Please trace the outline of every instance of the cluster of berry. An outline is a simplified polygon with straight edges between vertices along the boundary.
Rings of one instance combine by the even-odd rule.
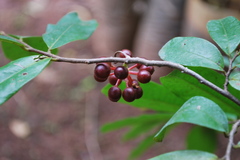
[[[124,63],[123,65],[119,66],[115,66],[111,63],[109,62],[105,62],[107,63],[98,63],[95,68],[94,72],[94,76],[95,80],[99,82],[103,82],[107,80],[108,79],[110,84],[114,85],[109,89],[108,94],[109,99],[114,102],[117,102],[121,97],[122,96],[125,101],[130,102],[131,102],[142,97],[143,93],[143,91],[139,83],[148,83],[151,79],[151,75],[152,75],[154,71],[154,67],[152,66],[148,66],[141,64],[135,64],[129,67]],[[128,57],[132,57],[132,54],[130,50],[124,49],[121,51],[116,52],[115,56],[118,56],[122,58]],[[123,80],[126,81],[126,87],[123,91],[118,87]],[[130,76],[135,74],[137,79],[134,79]],[[133,71],[134,68],[138,69],[137,71]],[[111,70],[113,70],[112,74]]]

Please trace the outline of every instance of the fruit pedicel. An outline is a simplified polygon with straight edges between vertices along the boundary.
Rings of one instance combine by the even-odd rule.
[[[140,88],[140,83],[148,83],[151,79],[151,75],[152,75],[154,71],[154,67],[152,66],[148,66],[141,64],[138,63],[128,67],[128,65],[124,63],[122,65],[116,66],[114,65],[110,62],[106,62],[104,63],[100,63],[96,64],[96,66],[94,70],[94,76],[95,80],[99,82],[103,82],[107,80],[108,78],[109,83],[114,86],[109,89],[108,93],[108,97],[111,101],[116,102],[117,102],[122,96],[125,101],[130,102],[131,102],[142,97],[143,93],[143,91],[141,87]],[[116,52],[114,56],[120,57],[121,58],[132,57],[132,53],[129,49],[124,49]],[[126,81],[126,88],[122,91],[119,87],[122,81]],[[137,71],[133,71],[133,69],[137,69]],[[135,80],[132,76],[136,76]]]

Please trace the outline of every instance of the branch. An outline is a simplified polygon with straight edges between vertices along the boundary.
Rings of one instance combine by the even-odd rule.
[[[231,100],[237,104],[240,105],[240,100],[235,97],[230,93],[226,90],[223,89],[219,87],[207,80],[197,73],[179,64],[167,61],[148,60],[141,58],[136,57],[124,58],[113,57],[101,58],[85,59],[71,58],[59,57],[61,56],[56,57],[54,54],[53,61],[59,62],[78,63],[90,64],[104,62],[120,62],[129,64],[130,63],[140,63],[149,66],[156,66],[160,67],[165,66],[180,70],[182,72],[190,75],[194,77],[199,80],[199,82],[209,87],[218,92],[224,96]]]
[[[236,132],[240,124],[240,120],[239,120],[235,122],[232,127],[232,130],[230,131],[229,138],[228,147],[227,145],[226,153],[223,159],[228,160],[230,160],[231,150],[234,145],[233,138],[234,140],[234,135]]]
[[[49,57],[55,58],[60,57],[49,52],[47,52],[40,50],[36,49],[32,47],[28,44],[21,40],[23,39],[19,38],[21,39],[18,39],[14,37],[10,36],[4,32],[2,31],[1,30],[0,35],[2,35],[11,39],[13,39],[20,43],[24,45],[24,49],[30,52],[34,52],[39,54],[44,55],[48,57]]]
[[[240,52],[236,51],[236,53],[233,57],[231,60],[230,58],[228,70],[225,75],[226,79],[225,77],[224,90],[227,91],[228,90],[229,78],[230,75],[234,68],[232,67],[234,60],[238,57]]]
[[[2,35],[15,39],[24,45],[26,50],[28,51],[35,52],[39,54],[44,55],[48,57],[53,57],[52,61],[59,62],[78,63],[90,64],[104,62],[120,62],[129,64],[130,63],[140,63],[149,66],[156,66],[160,67],[165,66],[172,68],[177,69],[184,73],[188,74],[196,78],[201,83],[213,89],[234,102],[239,105],[240,105],[240,100],[238,99],[226,90],[223,89],[217,86],[204,78],[200,75],[193,71],[179,64],[167,61],[147,60],[142,58],[136,57],[119,58],[117,57],[97,58],[88,59],[70,58],[63,57],[56,55],[53,54],[49,52],[45,52],[34,48],[24,42],[13,37],[8,36],[8,35],[3,32]]]

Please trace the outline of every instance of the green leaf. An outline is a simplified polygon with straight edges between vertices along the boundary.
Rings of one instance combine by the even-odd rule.
[[[156,143],[153,139],[153,135],[147,137],[139,143],[137,147],[132,150],[129,157],[131,158],[129,159],[133,159],[138,157],[144,153],[144,151],[145,151],[149,148]]]
[[[47,26],[46,33],[43,34],[43,38],[49,49],[52,49],[57,48],[66,44],[73,41],[80,40],[88,39],[96,28],[98,24],[95,20],[85,21],[80,20],[76,12],[72,12],[67,14],[58,21],[56,25],[50,24]]]
[[[164,113],[158,114],[160,113],[155,113],[157,114],[145,114],[134,117],[127,118],[113,122],[105,124],[101,127],[101,131],[103,132],[107,132],[119,129],[124,127],[137,125],[142,124],[150,123],[161,122],[165,122],[172,117],[172,114]]]
[[[226,115],[229,121],[237,121],[238,120],[238,116],[236,114],[230,113],[225,112]]]
[[[207,28],[209,33],[212,38],[220,47],[227,55],[229,55],[237,48],[240,43],[240,21],[234,17],[230,16],[225,18],[217,20],[212,20],[207,23]]]
[[[194,96],[196,97],[193,97],[183,104],[183,105],[173,116],[162,128],[155,136],[154,139],[157,141],[162,141],[165,133],[169,126],[170,126],[177,123],[189,123],[202,126],[222,132],[228,132],[229,128],[228,127],[228,122],[227,118],[225,114],[217,104],[210,100],[204,97],[198,96]]]
[[[139,137],[140,136],[144,134],[146,135],[147,134],[148,136],[143,140],[140,143],[130,154],[130,158],[135,158],[139,156],[155,142],[153,139],[153,135],[149,136],[149,132],[152,130],[150,129],[155,129],[156,126],[164,122],[165,122],[171,118],[172,114],[164,113],[158,114],[160,113],[157,113],[153,114],[145,114],[134,117],[127,118],[117,121],[106,124],[105,124],[101,127],[101,131],[103,132],[107,132],[123,128],[124,127],[131,127],[130,131],[125,134],[123,138],[125,139],[123,140],[128,140]]]
[[[168,88],[166,88],[163,86],[154,82],[150,82],[146,84],[141,84],[141,86],[143,90],[143,96],[139,99],[136,100],[132,102],[131,103],[127,102],[121,98],[119,101],[121,103],[128,104],[135,107],[150,109],[152,110],[159,111],[174,112],[178,110],[180,105],[181,106],[184,102],[185,101],[181,99],[169,91]],[[109,88],[113,85],[107,84],[102,90],[103,93],[107,96]],[[126,84],[125,83],[121,83],[120,88],[123,90],[126,86]]]
[[[239,67],[240,69],[240,56],[239,56],[233,61],[232,66],[232,68],[237,67]],[[225,67],[229,67],[230,63],[229,58],[231,59],[231,57],[224,56],[224,63]]]
[[[0,67],[0,105],[7,101],[10,98],[24,85],[31,80],[41,73],[42,70],[47,66],[51,59],[50,58],[46,58],[42,60],[36,61],[33,59],[37,57],[35,56],[28,56],[30,57],[26,57],[13,61],[6,65],[2,67]]]
[[[159,55],[163,60],[181,64],[187,66],[192,66],[209,68],[221,71],[223,71],[224,65],[223,57],[222,56],[220,52],[217,48],[216,46],[206,40],[200,38],[192,37],[176,37],[171,40],[165,44],[159,52]]]
[[[163,154],[153,158],[149,159],[150,160],[218,160],[218,157],[216,155],[206,152],[194,150],[182,150],[180,151],[175,151]]]
[[[238,56],[233,63],[233,68],[235,66],[239,68],[240,68],[240,56]]]
[[[19,42],[15,39],[7,36],[1,35],[0,36],[0,41],[5,42],[11,43],[19,46],[23,46],[23,44]]]
[[[160,80],[164,87],[167,88],[170,92],[174,93],[177,97],[182,99],[182,100],[186,101],[192,97],[195,96],[202,96],[207,98],[215,102],[216,103],[226,112],[235,114],[240,115],[240,109],[239,105],[236,104],[227,98],[216,91],[201,83],[195,78],[187,74],[185,74],[178,70],[175,70],[168,75],[164,77],[161,77]],[[213,70],[204,68],[191,68],[191,69],[199,74],[209,81],[213,83],[217,86],[222,88],[225,81],[225,76]],[[236,98],[240,99],[240,92],[229,86],[229,90]]]
[[[203,151],[210,152],[210,153],[215,152],[217,145],[217,135],[216,131],[203,127],[198,126],[194,126],[188,134],[187,139],[187,149],[192,150],[199,150]]]
[[[7,58],[11,60],[15,60],[20,58],[29,56],[34,55],[40,55],[34,52],[30,52],[26,50],[22,47],[14,44],[12,43],[2,42],[2,48],[4,53]],[[48,48],[42,38],[43,37],[21,37],[21,40],[26,43],[30,45],[32,47],[36,49],[38,49],[44,51],[48,51]],[[55,49],[51,51],[53,54],[57,54],[58,50],[56,49]]]
[[[230,74],[229,80],[229,84],[233,87],[238,90],[240,90],[240,73],[238,72],[234,72]]]

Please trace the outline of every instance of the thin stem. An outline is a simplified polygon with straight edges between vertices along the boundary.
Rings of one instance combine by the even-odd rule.
[[[207,80],[197,73],[179,64],[167,61],[147,60],[142,58],[136,57],[129,57],[129,56],[125,58],[113,57],[85,59],[73,58],[68,58],[55,55],[50,53],[51,52],[46,52],[39,50],[36,49],[30,46],[24,42],[17,39],[16,40],[24,45],[28,51],[30,51],[38,53],[44,55],[48,57],[52,57],[52,61],[59,62],[75,63],[92,64],[103,62],[119,62],[128,64],[131,63],[138,63],[143,64],[149,66],[156,66],[160,67],[165,66],[179,70],[196,78],[201,83],[211,88],[231,100],[235,103],[239,105],[240,105],[240,100],[238,99],[226,90],[223,89],[219,87]],[[8,37],[13,38],[4,33],[0,33]],[[240,108],[234,108],[239,112]],[[233,62],[237,55],[236,56],[235,54],[235,58],[232,59]]]
[[[213,89],[221,94],[234,102],[239,105],[240,105],[240,100],[233,96],[232,94],[225,90],[217,86],[204,78],[200,75],[193,71],[189,69],[188,68],[176,63],[165,61],[148,60],[141,58],[136,57],[130,58],[121,58],[115,57],[101,58],[85,59],[69,58],[61,57],[57,57],[59,58],[54,58],[53,61],[59,62],[78,63],[90,64],[104,62],[113,62],[132,63],[139,63],[150,66],[157,66],[159,67],[166,66],[177,69],[181,71],[194,77],[199,80],[199,82]]]
[[[131,87],[133,80],[131,76],[129,75],[128,74],[126,86],[129,87]]]
[[[121,79],[117,79],[117,81],[115,85],[115,86],[119,86],[121,84],[122,80]]]
[[[135,64],[132,66],[128,67],[128,70],[131,70],[137,67],[138,65],[139,64]]]
[[[110,67],[110,70],[115,70],[117,68],[115,67]]]
[[[129,74],[136,75],[139,73],[136,71],[129,71]]]
[[[226,79],[225,77],[224,90],[227,91],[228,90],[229,78],[230,75],[233,70],[234,69],[232,65],[233,65],[234,60],[239,56],[239,52],[237,50],[236,53],[233,58],[229,60],[229,66],[227,71],[225,75]]]
[[[3,32],[2,31],[0,35],[3,35],[10,38],[15,40],[24,45],[25,48],[24,49],[30,52],[32,52],[39,53],[39,54],[47,56],[47,57],[58,58],[59,56],[52,54],[52,53],[39,50],[32,47],[23,41],[22,42],[22,38],[18,39],[10,36]]]
[[[234,141],[233,143],[234,139],[234,135],[238,128],[240,124],[240,120],[239,120],[237,121],[233,124],[233,125],[229,135],[229,140],[228,145],[226,151],[226,153],[223,159],[228,160],[230,160],[231,151],[233,146],[234,146]]]

